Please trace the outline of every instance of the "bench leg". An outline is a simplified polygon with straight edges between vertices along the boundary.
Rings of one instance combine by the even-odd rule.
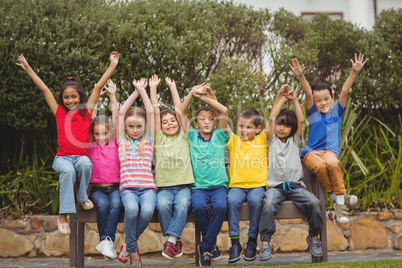
[[[197,249],[201,241],[201,230],[199,228],[197,223],[195,221],[195,265],[198,266],[199,266],[199,258],[198,251]]]
[[[78,265],[77,260],[77,231],[76,214],[74,213],[72,214],[70,214],[70,228],[69,247],[69,251],[70,255],[69,266],[72,267],[77,267]]]
[[[85,223],[81,222],[80,222],[76,225],[78,225],[78,229],[77,236],[78,234],[77,247],[78,252],[77,255],[77,267],[84,267],[84,249],[85,251],[84,245],[85,239],[85,235],[84,231]]]

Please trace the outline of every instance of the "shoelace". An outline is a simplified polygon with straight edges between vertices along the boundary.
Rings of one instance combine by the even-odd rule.
[[[204,260],[206,261],[210,261],[212,256],[212,253],[205,251],[204,251],[202,255]]]
[[[260,250],[260,254],[266,251],[270,251],[269,248],[269,246],[265,247],[261,247]]]

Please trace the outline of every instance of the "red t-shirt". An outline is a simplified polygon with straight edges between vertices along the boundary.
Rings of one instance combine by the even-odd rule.
[[[58,149],[57,156],[69,156],[74,155],[89,156],[88,145],[89,138],[90,114],[86,108],[85,111],[85,118],[80,114],[78,110],[72,110],[67,113],[63,107],[59,105],[55,114],[56,121],[57,125],[58,137]]]

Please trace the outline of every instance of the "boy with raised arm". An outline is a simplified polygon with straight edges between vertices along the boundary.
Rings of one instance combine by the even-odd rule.
[[[329,85],[325,83],[316,83],[311,88],[303,74],[304,65],[300,66],[296,58],[292,60],[292,65],[289,65],[301,84],[305,95],[307,116],[308,114],[309,126],[308,141],[302,152],[300,157],[303,159],[303,163],[308,170],[316,174],[325,192],[329,194],[334,203],[334,208],[339,222],[345,224],[349,222],[347,207],[356,206],[358,198],[353,195],[345,195],[346,191],[340,166],[339,155],[341,118],[345,110],[349,92],[357,75],[363,67],[367,60],[363,62],[363,54],[360,53],[358,58],[355,53],[355,62],[351,58],[352,67],[352,71],[342,87],[338,102],[332,107],[335,98]]]
[[[228,116],[228,111],[225,106],[207,96],[205,88],[202,86],[194,87],[184,101],[180,109],[183,114],[186,114],[191,101],[195,96],[209,105],[203,106],[196,110],[194,126],[189,129],[187,136],[190,146],[190,153],[195,182],[192,187],[191,204],[195,219],[202,232],[202,240],[197,248],[197,252],[199,260],[199,266],[211,266],[211,260],[217,260],[221,258],[221,254],[216,245],[217,236],[222,226],[227,209],[227,186],[228,178],[226,172],[224,163],[225,149],[225,144],[229,134],[227,130]],[[215,129],[215,121],[216,115],[214,109],[219,113],[219,126]],[[209,217],[209,203],[213,208],[211,217]]]

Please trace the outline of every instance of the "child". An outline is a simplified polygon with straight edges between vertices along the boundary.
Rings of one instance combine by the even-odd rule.
[[[186,221],[191,198],[191,186],[194,182],[193,172],[190,159],[189,144],[186,138],[186,133],[180,125],[186,126],[188,120],[186,115],[177,114],[169,110],[160,111],[158,105],[156,89],[160,81],[157,75],[153,75],[149,82],[151,98],[155,113],[155,129],[156,133],[155,144],[156,166],[155,177],[156,185],[159,190],[157,196],[157,201],[156,205],[158,212],[158,216],[163,235],[169,237],[165,243],[164,242],[162,255],[171,260],[183,256],[183,246],[180,240]],[[181,104],[179,96],[177,92],[175,82],[167,77],[165,80],[172,94],[173,100],[175,107],[179,107]],[[183,119],[181,125],[178,119]]]
[[[101,243],[96,246],[96,249],[109,259],[115,259],[117,256],[114,246],[115,237],[121,205],[119,188],[120,176],[120,162],[118,156],[118,148],[116,139],[113,137],[114,129],[113,119],[104,115],[99,115],[92,121],[90,130],[93,140],[90,145],[89,153],[93,168],[90,183],[92,187],[89,198],[92,200],[97,210],[97,225]],[[109,95],[113,118],[117,117],[117,101],[115,96],[116,86],[109,78],[107,87],[106,89]]]
[[[60,175],[60,207],[58,221],[58,231],[62,234],[70,234],[70,229],[67,220],[67,214],[76,212],[74,193],[74,185],[77,173],[79,178],[78,191],[78,200],[86,211],[93,208],[93,203],[89,200],[86,192],[91,176],[92,164],[89,158],[88,146],[89,136],[90,117],[94,106],[97,102],[100,94],[101,88],[111,76],[118,63],[119,56],[117,52],[112,52],[110,56],[110,65],[97,84],[95,84],[93,91],[87,103],[86,100],[86,95],[80,83],[71,76],[64,80],[59,90],[57,102],[49,89],[29,65],[23,54],[19,55],[17,64],[23,68],[42,92],[48,105],[55,116],[56,120],[58,136],[58,150],[52,166]]]
[[[130,265],[139,266],[143,266],[139,253],[137,242],[140,236],[147,227],[150,222],[155,208],[156,200],[156,188],[152,172],[153,151],[154,141],[154,112],[150,101],[145,91],[147,84],[146,78],[139,81],[134,80],[133,83],[136,89],[120,109],[119,113],[119,117],[116,123],[116,137],[120,137],[118,141],[118,145],[120,164],[120,194],[125,213],[124,218],[124,224],[126,235],[125,244],[121,248],[118,259],[126,264],[130,255]],[[139,107],[129,109],[140,94],[146,110]]]
[[[297,59],[293,59],[291,69],[299,80],[301,84],[306,97],[306,110],[308,115],[309,125],[308,141],[302,152],[300,157],[303,159],[303,163],[308,170],[316,174],[325,192],[329,194],[334,203],[334,208],[339,222],[345,224],[349,222],[347,207],[352,207],[356,205],[358,198],[353,195],[344,195],[346,191],[340,167],[339,155],[341,118],[345,110],[349,92],[357,75],[363,67],[367,60],[363,62],[364,56],[360,53],[358,59],[355,53],[355,63],[351,58],[352,67],[352,71],[343,86],[337,103],[332,107],[334,99],[332,91],[328,85],[324,83],[318,83],[310,87],[303,74],[304,65],[300,67]]]
[[[296,95],[288,85],[284,85],[279,92],[280,99],[274,106],[269,117],[268,126],[267,137],[269,145],[269,168],[267,180],[267,190],[264,197],[262,210],[259,224],[260,228],[260,238],[262,242],[260,249],[260,260],[265,261],[271,259],[271,247],[269,243],[276,229],[274,216],[278,212],[281,202],[287,200],[292,201],[301,210],[307,214],[307,220],[309,224],[309,235],[307,239],[311,254],[317,257],[322,256],[322,251],[321,242],[318,237],[322,227],[321,208],[319,200],[310,192],[304,188],[306,187],[302,181],[303,172],[299,155],[299,148],[301,141],[304,119],[303,113]],[[292,110],[288,109],[280,109],[288,100],[292,101],[295,107],[296,113]]]
[[[186,135],[190,145],[190,153],[195,182],[192,187],[191,203],[195,219],[202,232],[202,241],[197,248],[197,252],[199,261],[198,266],[211,266],[211,260],[220,260],[221,254],[216,246],[216,240],[222,226],[227,209],[227,186],[228,178],[225,170],[224,159],[224,150],[226,141],[229,135],[227,130],[228,115],[228,111],[226,107],[206,95],[206,93],[202,93],[205,88],[201,87],[194,87],[184,101],[180,110],[185,115],[193,97],[197,97],[211,106],[202,106],[196,111],[195,116],[194,129],[192,126]],[[215,131],[215,114],[214,109],[219,113],[219,125]],[[209,218],[209,204],[212,204],[212,214]]]
[[[265,189],[268,172],[267,153],[267,126],[259,135],[255,135],[261,130],[261,115],[254,109],[247,109],[241,113],[238,123],[238,136],[230,131],[230,137],[226,145],[230,151],[230,177],[228,198],[228,215],[229,235],[231,239],[232,245],[229,251],[229,263],[233,263],[238,261],[242,252],[242,248],[239,241],[240,230],[239,229],[239,210],[242,203],[247,199],[250,209],[250,225],[246,250],[244,257],[245,261],[253,261],[256,257],[256,251],[258,231],[258,226]]]

